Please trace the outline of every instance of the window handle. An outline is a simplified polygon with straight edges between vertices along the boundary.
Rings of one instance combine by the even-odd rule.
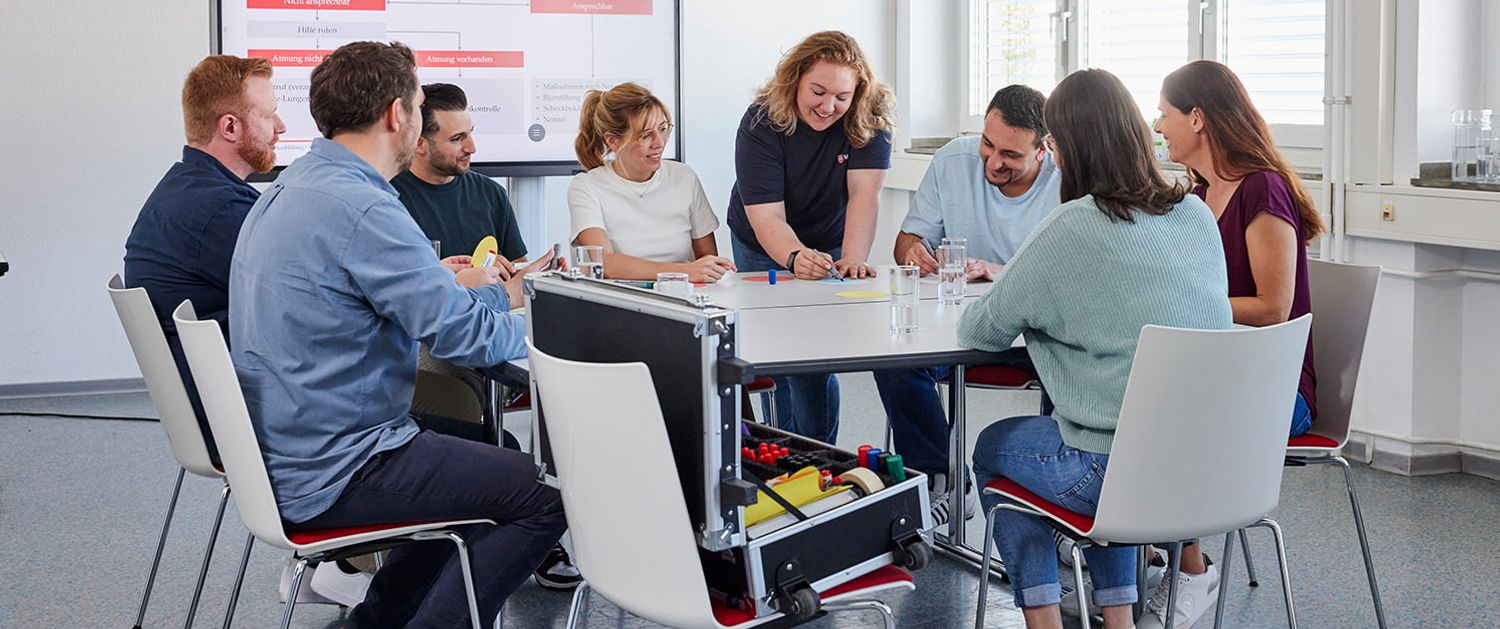
[[[1051,37],[1064,42],[1068,41],[1068,22],[1072,20],[1073,12],[1070,10],[1061,10],[1050,13]]]
[[[1198,8],[1198,33],[1200,36],[1206,34],[1205,28],[1206,16],[1212,14],[1213,10],[1210,6],[1210,2],[1204,0],[1200,0]]]

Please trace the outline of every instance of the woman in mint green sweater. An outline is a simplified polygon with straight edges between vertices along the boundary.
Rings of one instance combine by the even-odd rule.
[[[1063,79],[1046,103],[1044,115],[1061,180],[1061,204],[1038,226],[985,296],[967,308],[960,322],[960,343],[982,350],[1003,351],[1021,334],[1055,405],[1054,415],[1009,418],[986,427],[975,446],[974,471],[980,484],[1004,476],[1062,507],[1087,515],[1094,515],[1140,330],[1146,324],[1221,330],[1233,325],[1225,290],[1226,272],[1222,246],[1212,212],[1198,198],[1167,182],[1157,170],[1148,127],[1127,90],[1114,75],[1102,70],[1082,70]],[[1009,572],[1017,605],[1023,608],[1028,627],[1061,627],[1057,564],[1051,528],[1036,518],[1001,509],[996,515],[995,542]],[[1093,601],[1103,609],[1107,627],[1131,627],[1130,605],[1136,601],[1134,548],[1110,547],[1085,550],[1094,585]],[[999,499],[984,495],[986,510]]]

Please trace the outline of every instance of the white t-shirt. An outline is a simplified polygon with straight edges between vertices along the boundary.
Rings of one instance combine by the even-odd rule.
[[[651,179],[645,182],[633,182],[620,177],[608,163],[572,177],[568,192],[568,202],[571,218],[571,240],[590,227],[604,229],[615,252],[657,262],[686,262],[694,260],[692,240],[713,234],[719,224],[698,178],[691,168],[679,162],[665,160]]]

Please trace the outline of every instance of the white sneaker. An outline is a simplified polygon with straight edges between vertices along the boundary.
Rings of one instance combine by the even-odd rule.
[[[1059,532],[1054,530],[1053,534],[1059,562],[1070,569],[1073,565],[1073,560],[1072,549],[1076,545],[1075,541]],[[1088,569],[1086,557],[1082,562],[1084,570]]]
[[[1174,629],[1188,629],[1196,623],[1216,601],[1220,578],[1219,572],[1216,566],[1210,565],[1205,573],[1197,575],[1180,572],[1178,577],[1175,609],[1171,610]],[[1137,625],[1138,629],[1153,629],[1157,627],[1165,627],[1168,610],[1167,605],[1169,581],[1162,579],[1154,589],[1146,605],[1146,612]]]
[[[1065,593],[1061,598],[1060,611],[1064,616],[1073,617],[1078,617],[1077,590]],[[1085,592],[1088,615],[1093,616],[1102,614],[1102,609],[1094,603],[1092,595],[1093,586],[1090,575],[1085,575]],[[1072,579],[1071,575],[1067,575],[1065,580],[1071,583]]]
[[[929,486],[930,512],[934,527],[941,527],[949,522],[949,501],[951,494],[946,473],[929,474]],[[964,520],[973,519],[978,513],[979,502],[977,492],[972,482],[967,482],[964,499]]]
[[[1148,591],[1154,591],[1159,585],[1166,570],[1165,566],[1166,552],[1161,549],[1156,549],[1156,557],[1147,567],[1146,578]],[[1076,593],[1068,592],[1061,598],[1061,611],[1064,616],[1077,617]],[[1089,615],[1098,615],[1102,613],[1101,608],[1094,603],[1092,595],[1093,587],[1091,576],[1086,573],[1085,582],[1086,603]],[[1071,574],[1059,575],[1066,582],[1071,583],[1072,578]],[[1071,547],[1066,556],[1071,557]],[[1073,540],[1068,540],[1071,545]]]
[[[305,569],[301,587],[299,587],[297,600],[298,604],[310,603],[317,604],[339,604],[314,591],[310,584],[317,570],[310,566]],[[293,557],[289,557],[280,576],[278,591],[278,603],[286,603],[291,587],[292,576],[298,560]]]
[[[373,576],[364,572],[356,570],[352,573],[345,571],[344,567],[335,562],[330,562],[319,566],[308,583],[312,591],[339,605],[351,608],[362,603]]]

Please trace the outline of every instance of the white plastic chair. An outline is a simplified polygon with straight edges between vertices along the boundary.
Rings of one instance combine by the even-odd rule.
[[[1367,535],[1349,464],[1339,453],[1349,439],[1351,410],[1374,298],[1381,270],[1380,266],[1356,265],[1309,259],[1308,264],[1312,311],[1316,316],[1311,332],[1317,378],[1316,394],[1317,418],[1308,433],[1288,440],[1285,463],[1288,467],[1297,468],[1312,465],[1338,465],[1343,471],[1378,624],[1381,629],[1387,626]],[[1246,537],[1241,531],[1240,538],[1252,587],[1258,584]]]
[[[680,484],[650,372],[643,363],[583,363],[554,358],[530,346],[530,367],[546,412],[548,432],[573,542],[575,564],[586,580],[575,593],[567,627],[573,629],[585,608],[588,590],[595,590],[628,612],[659,624],[688,629],[716,629],[757,626],[784,616],[778,612],[761,617],[711,601]],[[824,611],[863,609],[880,611],[887,628],[895,626],[888,606],[874,600],[854,600],[882,590],[915,588],[908,573],[889,565],[859,579],[820,594]],[[621,491],[618,452],[626,444],[632,456],[630,477],[652,479],[657,491]]]
[[[281,626],[289,627],[306,566],[394,546],[396,542],[447,540],[455,543],[468,596],[468,605],[473,629],[481,628],[467,546],[461,536],[450,529],[471,524],[495,524],[488,518],[414,523],[396,523],[311,531],[286,532],[261,451],[224,338],[216,321],[199,321],[190,302],[184,301],[174,312],[175,324],[217,442],[229,484],[235,488],[234,499],[241,518],[252,534],[266,544],[293,551],[298,559]]]
[[[989,483],[984,490],[1007,499],[987,511],[983,566],[987,566],[992,549],[995,512],[1002,508],[1045,518],[1076,541],[1073,551],[1075,588],[1084,589],[1081,550],[1082,545],[1138,545],[1173,540],[1168,609],[1174,604],[1182,541],[1223,533],[1227,538],[1248,525],[1269,527],[1275,535],[1289,625],[1296,627],[1289,574],[1279,525],[1264,517],[1278,505],[1286,434],[1285,422],[1267,422],[1266,417],[1290,417],[1311,319],[1308,315],[1274,326],[1228,330],[1191,330],[1148,325],[1142,329],[1120,412],[1096,514],[1091,518],[1059,507],[1005,477]],[[988,580],[987,570],[982,572],[976,627],[983,627]],[[1085,597],[1078,597],[1082,627],[1090,627]],[[1179,464],[1162,466],[1168,459]]]
[[[201,595],[230,491],[222,470],[213,465],[195,412],[145,288],[126,288],[120,275],[116,274],[109,280],[107,288],[146,384],[151,399],[156,408],[172,454],[180,466],[133,629],[141,629],[184,477],[187,472],[222,483],[218,509],[204,554],[184,626],[191,627]],[[236,603],[240,585],[237,580],[223,625],[227,628]],[[241,569],[242,575],[253,538],[247,538]]]

